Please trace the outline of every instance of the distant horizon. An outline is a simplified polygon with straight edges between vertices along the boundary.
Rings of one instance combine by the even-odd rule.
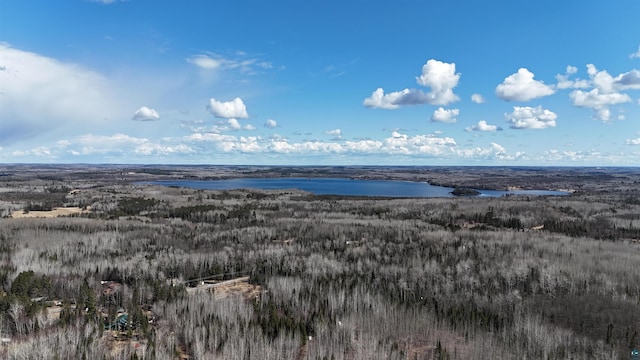
[[[570,2],[543,0],[534,3],[508,2],[487,3],[469,0],[433,3],[409,0],[399,2],[275,1],[242,0],[227,2],[201,2],[134,0],[3,1],[2,32],[0,36],[0,163],[273,164],[367,164],[459,166],[640,166],[640,2],[634,0]]]
[[[287,164],[196,164],[149,163],[53,163],[0,163],[0,168],[4,166],[83,166],[110,166],[117,167],[121,166],[140,167],[165,166],[170,167],[279,167],[302,168],[307,167],[311,168],[316,167],[330,167],[338,168],[342,167],[346,168],[353,167],[396,168],[427,168],[431,167],[436,168],[534,168],[572,168],[576,169],[583,168],[606,168],[613,169],[617,168],[634,169],[640,169],[640,165],[514,165],[473,165],[469,164],[465,165],[412,165],[358,164],[340,165],[312,164],[299,165]]]

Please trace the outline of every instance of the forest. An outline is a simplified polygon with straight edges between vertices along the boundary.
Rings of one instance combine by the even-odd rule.
[[[0,358],[13,359],[408,359],[631,359],[631,351],[640,347],[640,169],[632,168],[324,168],[10,165],[0,166]],[[297,176],[301,175],[428,181],[454,187],[571,189],[568,196],[528,196],[429,198],[395,198],[318,195],[296,190],[239,189],[220,191],[146,185],[140,181],[187,178],[211,179],[256,176]]]

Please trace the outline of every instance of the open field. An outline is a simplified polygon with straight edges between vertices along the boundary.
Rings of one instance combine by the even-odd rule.
[[[602,169],[588,168],[446,168],[306,167],[302,168],[163,166],[14,166],[0,167],[0,337],[11,340],[0,348],[0,358],[111,358],[196,359],[628,359],[630,350],[640,343],[640,170],[629,168]],[[438,184],[489,188],[576,189],[572,195],[553,197],[515,196],[496,198],[424,198],[404,199],[313,195],[298,191],[229,190],[217,191],[138,185],[134,181],[174,178],[226,178],[248,176],[301,176],[320,176],[431,181]],[[60,208],[74,210],[56,217],[19,217],[23,215],[60,212]]]
[[[26,212],[23,210],[17,211],[13,211],[10,216],[12,218],[48,218],[81,214],[84,210],[78,207],[65,207],[63,208],[55,208],[51,210],[47,211],[30,211]]]

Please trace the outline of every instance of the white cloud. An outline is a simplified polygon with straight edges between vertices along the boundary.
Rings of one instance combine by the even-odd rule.
[[[504,79],[503,83],[496,87],[496,95],[500,98],[507,101],[526,101],[554,94],[555,90],[552,86],[546,85],[541,81],[534,80],[534,74],[525,68],[520,68],[517,73],[511,75]]]
[[[143,106],[137,110],[134,114],[132,118],[133,120],[144,121],[151,121],[158,120],[160,117],[159,113],[156,110]]]
[[[41,158],[43,157],[51,159],[55,157],[50,150],[50,149],[44,146],[34,148],[27,150],[16,150],[9,153],[13,157],[37,157]]]
[[[410,136],[393,131],[390,137],[383,140],[383,147],[387,153],[393,154],[416,155],[420,155],[420,154],[433,156],[444,155],[451,155],[455,153],[455,149],[456,143],[454,139],[447,137],[441,138],[429,135],[420,135]]]
[[[341,129],[337,128],[338,129],[329,130],[324,132],[324,134],[332,136],[337,140],[342,138],[342,133]]]
[[[242,99],[237,97],[232,100],[227,102],[221,102],[213,98],[211,98],[208,106],[207,107],[210,112],[217,118],[248,118],[248,114],[244,103]]]
[[[392,155],[420,158],[434,158],[455,160],[462,159],[488,159],[503,160],[511,158],[503,147],[495,143],[482,147],[469,148],[458,146],[453,138],[431,134],[407,135],[395,130],[386,138],[380,140],[364,139],[345,141],[341,139],[342,133],[341,129],[334,129],[326,132],[336,137],[326,141],[317,140],[296,142],[280,136],[265,138],[258,136],[238,136],[216,133],[193,133],[187,136],[154,140],[126,135],[121,133],[108,136],[88,134],[65,140],[59,140],[53,148],[43,146],[26,150],[0,151],[0,159],[18,159],[32,161],[49,161],[53,159],[60,159],[61,155],[72,156],[77,161],[86,161],[90,159],[99,159],[116,162],[120,161],[139,162],[168,161],[168,159],[179,159],[196,162],[215,156],[221,159],[239,159],[233,155],[243,154],[264,156],[289,154],[316,157],[339,155],[362,156],[387,159]]]
[[[222,60],[212,58],[206,55],[195,55],[187,59],[188,62],[193,64],[203,69],[207,70],[211,70],[220,68],[222,64]]]
[[[434,122],[453,123],[458,122],[456,118],[460,113],[459,109],[445,109],[441,107],[435,110],[431,117],[431,121]]]
[[[149,139],[143,138],[133,137],[122,133],[118,133],[110,136],[87,134],[76,137],[67,147],[73,153],[80,155],[110,155],[123,156],[132,152],[136,147],[149,142]]]
[[[231,57],[226,57],[222,55],[210,52],[205,54],[194,55],[186,59],[186,61],[197,66],[202,69],[207,71],[216,70],[236,70],[242,73],[252,75],[259,73],[261,71],[273,68],[273,65],[269,62],[260,60],[256,58],[246,58],[246,53],[239,51],[234,53]]]
[[[616,90],[622,90],[633,89],[635,90],[640,89],[640,71],[634,69],[630,71],[619,75],[614,79],[614,86]]]
[[[640,145],[640,138],[637,138],[633,139],[627,139],[626,142],[627,145]]]
[[[269,128],[276,128],[278,126],[276,120],[271,119],[267,119],[264,125],[264,127]]]
[[[418,105],[422,104],[441,105],[446,105],[452,102],[459,100],[459,97],[453,93],[453,89],[457,86],[461,73],[455,73],[455,63],[446,63],[431,59],[426,62],[422,69],[422,75],[415,78],[419,85],[430,87],[431,90],[427,93],[419,89],[411,89],[407,88],[403,90],[385,94],[383,88],[379,88],[374,91],[370,97],[366,98],[363,102],[364,106],[372,108],[391,109],[396,109],[403,105]]]
[[[491,146],[495,151],[496,153],[500,154],[504,154],[507,152],[505,148],[502,146],[494,142],[490,142]]]
[[[543,152],[536,160],[544,162],[569,162],[573,163],[580,162],[586,163],[593,162],[602,162],[604,158],[606,160],[610,160],[604,157],[602,153],[593,150],[583,151],[563,151],[555,149],[551,149]]]
[[[557,82],[556,87],[558,89],[567,89],[571,88],[578,89],[585,89],[590,87],[591,85],[590,81],[582,79],[578,79],[574,80],[569,79],[571,75],[576,74],[578,70],[577,67],[572,66],[568,64],[565,74],[557,74],[556,77]]]
[[[1,91],[0,104],[0,142],[12,142],[22,140],[58,128],[61,124],[74,125],[86,125],[102,122],[105,117],[110,117],[121,108],[112,96],[111,84],[102,75],[74,64],[62,62],[33,53],[16,49],[0,42],[0,64],[4,69],[0,74]]]
[[[491,132],[500,131],[503,129],[502,128],[495,125],[490,125],[484,120],[480,120],[477,124],[466,128],[465,130],[469,132],[472,131],[478,131]]]
[[[570,93],[570,97],[572,101],[573,105],[582,107],[597,108],[609,105],[613,105],[631,101],[631,98],[627,94],[617,93],[602,93],[597,87],[588,92],[580,90],[576,90]]]
[[[178,154],[184,155],[188,154],[192,154],[196,151],[188,146],[183,144],[171,145],[165,145],[154,143],[148,142],[140,145],[136,147],[132,152],[137,155],[150,156],[156,155],[163,156]]]
[[[394,130],[390,136],[382,140],[373,140],[369,139],[340,141],[333,139],[329,142],[315,141],[292,142],[285,138],[277,136],[266,139],[258,137],[236,137],[227,135],[194,133],[184,140],[193,144],[202,143],[213,144],[202,146],[203,151],[208,151],[212,148],[225,153],[241,153],[246,152],[271,154],[302,154],[311,156],[337,154],[385,156],[396,155],[424,157],[465,158],[490,158],[503,159],[507,158],[506,151],[502,146],[493,143],[487,148],[460,149],[453,138],[436,136],[432,134],[411,136]],[[339,128],[325,132],[333,136],[343,135]]]
[[[590,108],[594,109],[594,118],[603,121],[608,121],[610,118],[610,110],[607,106],[630,102],[631,98],[626,94],[612,92],[614,93],[601,93],[600,89],[596,88],[588,92],[580,90],[575,90],[570,93],[570,97],[574,106]]]
[[[228,121],[218,123],[211,126],[189,126],[189,124],[185,124],[184,128],[196,132],[209,132],[219,134],[230,131],[249,130],[256,130],[255,126],[248,124],[243,125],[239,120],[234,118],[231,118],[226,120]]]
[[[536,107],[520,107],[514,106],[512,113],[505,114],[507,122],[511,123],[511,128],[518,129],[544,129],[550,127],[555,127],[557,116],[554,112],[544,109],[540,106]]]
[[[604,70],[600,71],[592,64],[587,64],[588,74],[589,74],[595,87],[604,93],[609,93],[633,89],[640,89],[640,71],[634,69],[628,72],[617,75],[619,76],[614,77]]]
[[[240,130],[242,127],[240,123],[237,119],[233,118],[229,119],[228,119],[227,123],[230,129],[233,130]]]
[[[638,51],[629,55],[629,56],[631,59],[636,58],[640,58],[640,47],[639,45]]]
[[[405,90],[385,94],[383,88],[377,88],[369,98],[365,99],[363,103],[366,107],[386,109],[396,109],[403,105],[416,105],[429,103],[429,96],[422,91],[414,89],[403,89]]]
[[[418,84],[424,86],[432,88],[428,95],[430,100],[429,104],[436,105],[446,105],[452,102],[459,100],[458,96],[453,93],[453,89],[457,86],[461,75],[460,73],[455,73],[455,63],[446,63],[433,59],[429,59],[423,67],[421,76],[416,78]]]
[[[609,121],[611,117],[611,112],[609,108],[603,107],[605,108],[599,108],[595,109],[595,112],[593,118],[597,120],[599,120],[605,122]]]
[[[480,104],[485,103],[485,101],[486,101],[482,95],[478,93],[475,93],[471,95],[471,99],[473,103]]]
[[[79,136],[71,140],[64,140],[59,142],[59,150],[64,151],[76,157],[80,156],[87,157],[98,156],[102,159],[106,158],[119,159],[129,159],[133,157],[140,156],[146,157],[153,156],[186,155],[194,154],[197,151],[187,144],[176,142],[171,139],[165,139],[155,142],[145,138],[135,137],[120,133],[112,135],[99,135],[87,134]]]
[[[590,77],[590,84],[594,87],[589,91],[576,90],[571,92],[569,96],[574,106],[589,108],[594,110],[593,118],[605,122],[611,120],[611,115],[610,106],[630,102],[631,98],[629,95],[619,92],[625,90],[640,89],[640,71],[634,69],[628,72],[620,74],[615,77],[611,76],[607,71],[600,71],[592,64],[587,64],[587,72]]]

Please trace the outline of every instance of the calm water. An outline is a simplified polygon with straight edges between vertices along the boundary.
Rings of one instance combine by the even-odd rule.
[[[404,197],[454,197],[450,193],[454,188],[434,186],[424,182],[390,181],[378,180],[353,180],[345,178],[241,178],[239,179],[217,180],[173,180],[145,182],[147,184],[184,187],[197,189],[220,190],[226,190],[242,188],[273,189],[298,189],[310,192],[317,195],[325,195],[329,194],[338,195],[373,196]],[[514,191],[480,190],[481,196],[490,197],[498,197],[506,194],[529,195],[568,195],[564,192],[544,190],[522,190]]]

